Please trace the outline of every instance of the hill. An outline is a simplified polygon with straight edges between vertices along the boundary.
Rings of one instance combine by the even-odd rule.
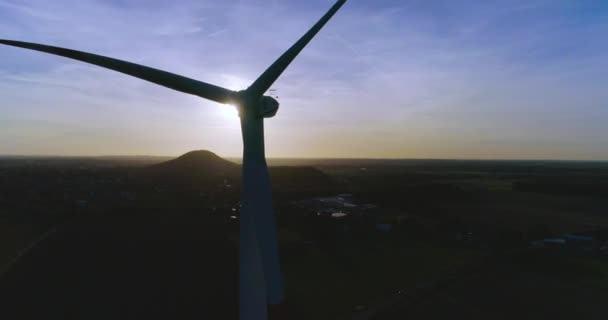
[[[198,150],[189,152],[177,158],[154,165],[147,168],[147,172],[164,175],[167,174],[181,176],[230,176],[240,173],[240,166],[222,158],[210,151],[204,150]]]
[[[240,166],[224,159],[212,152],[204,150],[198,150],[189,152],[177,158],[135,170],[133,173],[137,184],[166,185],[180,185],[206,189],[222,184],[227,180],[230,184],[234,184],[234,181],[240,178]]]
[[[308,195],[330,194],[338,191],[333,179],[320,170],[314,167],[300,167],[282,166],[280,167],[268,167],[273,185],[273,192],[277,195],[286,195],[288,194],[301,196]]]
[[[241,183],[241,165],[223,159],[211,151],[199,150],[189,152],[177,158],[144,168],[136,174],[139,178],[148,179],[155,182],[197,186],[197,188],[206,187],[214,187],[226,182],[238,189]],[[303,192],[307,193],[327,190],[334,185],[331,179],[325,173],[314,167],[281,166],[279,167],[270,167],[269,170],[273,184],[274,191],[281,194]]]

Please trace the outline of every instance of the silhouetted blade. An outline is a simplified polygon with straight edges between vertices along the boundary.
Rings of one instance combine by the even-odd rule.
[[[339,0],[312,28],[287,51],[266,70],[247,90],[249,92],[255,95],[263,95],[272,85],[290,64],[295,58],[333,16],[342,6],[347,0]]]
[[[92,64],[126,74],[141,79],[172,89],[182,92],[194,95],[221,103],[230,103],[233,99],[236,93],[230,90],[164,71],[99,55],[68,49],[32,43],[0,39],[0,44],[8,45],[48,53]]]

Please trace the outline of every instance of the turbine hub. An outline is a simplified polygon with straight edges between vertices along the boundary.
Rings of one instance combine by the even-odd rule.
[[[239,110],[239,116],[251,112],[258,117],[263,118],[271,118],[275,116],[278,111],[280,103],[274,98],[270,96],[263,96],[259,98],[253,97],[246,92],[248,91],[239,91],[237,94],[238,99],[234,102]]]

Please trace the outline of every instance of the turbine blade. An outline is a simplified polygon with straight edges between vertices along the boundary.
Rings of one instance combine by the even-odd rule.
[[[64,48],[32,43],[0,39],[0,44],[2,44],[48,53],[88,63],[112,70],[154,83],[171,89],[190,94],[221,103],[230,103],[236,95],[234,91],[164,71],[120,60],[108,57]]]
[[[267,91],[296,57],[334,15],[344,4],[347,0],[338,0],[332,7],[312,28],[289,49],[266,70],[247,90],[249,92],[254,95],[261,96]]]

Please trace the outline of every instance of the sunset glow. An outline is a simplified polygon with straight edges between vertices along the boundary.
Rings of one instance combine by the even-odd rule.
[[[267,123],[267,151],[269,157],[300,157],[534,159],[608,159],[607,109],[608,57],[608,6],[607,2],[567,1],[463,1],[350,1],[322,34],[307,47],[274,86],[282,107],[275,118]],[[325,11],[332,1],[182,1],[172,2],[86,1],[0,0],[0,38],[46,43],[106,55],[165,70],[242,91]],[[177,155],[192,149],[209,149],[225,156],[240,156],[238,121],[232,108],[188,96],[112,72],[60,58],[3,46],[0,50],[0,154],[77,155],[124,154]]]

